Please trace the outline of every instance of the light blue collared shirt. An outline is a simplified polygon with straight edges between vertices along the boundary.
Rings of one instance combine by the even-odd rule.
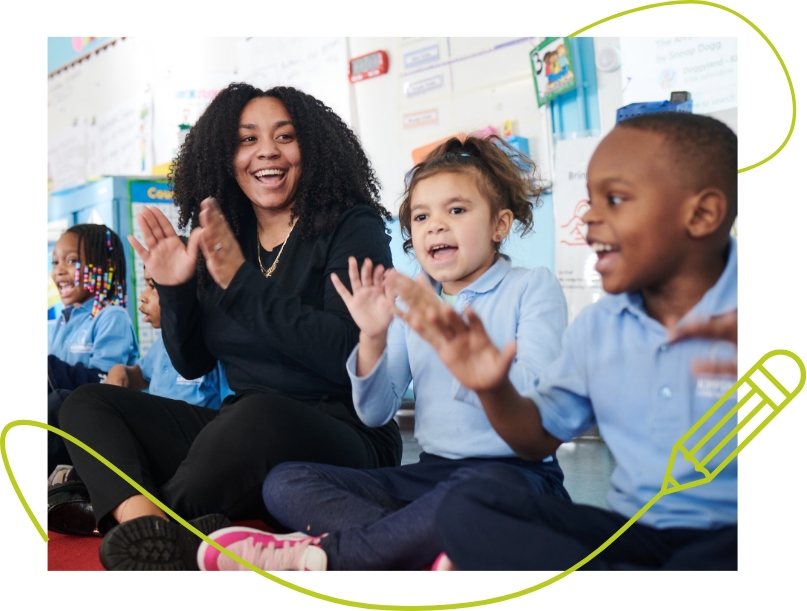
[[[441,361],[431,346],[396,317],[388,331],[387,348],[372,371],[367,376],[357,377],[356,372],[358,346],[347,360],[347,369],[351,378],[354,404],[361,421],[370,426],[381,426],[395,415],[410,381],[414,381],[415,411],[415,438],[426,452],[448,458],[515,456],[514,452],[492,428],[476,394],[460,385]],[[559,355],[560,339],[567,322],[566,301],[559,283],[550,270],[542,267],[534,269],[513,268],[505,255],[500,255],[496,263],[479,278],[457,294],[454,309],[459,312],[470,305],[482,321],[493,343],[500,349],[511,339],[517,339],[518,354],[508,374],[516,388],[523,393],[534,387],[543,369]],[[436,292],[440,292],[440,285],[433,282]]]
[[[560,358],[546,369],[539,385],[528,395],[539,407],[545,430],[565,442],[596,424],[616,462],[606,502],[615,511],[629,518],[661,489],[673,445],[737,381],[728,377],[693,377],[690,367],[693,359],[709,360],[716,343],[712,341],[693,339],[670,345],[666,328],[646,313],[640,293],[607,295],[582,311],[564,335]],[[714,528],[737,523],[737,468],[735,459],[710,483],[664,496],[638,521],[659,528]],[[679,323],[683,324],[693,318],[703,319],[737,310],[737,261],[736,244],[732,239],[727,265],[717,282]],[[673,476],[683,478],[692,465],[676,464]],[[736,396],[723,405],[727,409],[736,404]]]
[[[132,365],[137,358],[138,348],[131,319],[126,310],[122,306],[109,305],[103,308],[95,317],[91,316],[94,301],[92,298],[78,306],[65,308],[60,315],[49,345],[48,353],[54,355],[67,364],[73,366],[80,362],[86,367],[108,372],[111,367],[117,364]]]
[[[221,405],[221,390],[219,376],[220,364],[215,367],[212,371],[194,380],[188,380],[184,378],[176,371],[172,365],[161,336],[152,345],[145,356],[140,358],[136,363],[141,369],[143,377],[149,381],[148,394],[184,401],[190,404],[197,405],[214,409],[219,409]]]

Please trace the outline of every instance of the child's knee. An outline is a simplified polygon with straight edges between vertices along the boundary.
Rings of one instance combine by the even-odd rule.
[[[298,493],[305,487],[303,483],[311,478],[313,473],[308,464],[299,462],[287,462],[276,466],[269,472],[264,481],[262,491],[263,500],[269,512],[276,516],[280,513],[284,513],[284,508],[295,505]]]

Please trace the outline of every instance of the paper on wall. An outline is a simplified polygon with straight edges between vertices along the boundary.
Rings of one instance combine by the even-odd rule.
[[[586,242],[586,227],[581,218],[589,208],[586,182],[588,163],[601,138],[585,138],[558,141],[555,145],[555,179],[553,197],[556,249],[556,272],[567,300],[569,323],[586,306],[597,301],[603,293],[600,275],[594,269],[597,259],[596,255]]]
[[[94,118],[88,128],[88,150],[87,173],[90,178],[103,175],[119,175],[126,176],[151,175],[153,164],[153,112],[152,95],[144,94],[124,103],[105,113]]]
[[[738,49],[737,38],[665,37],[661,38],[620,38],[620,44],[622,60],[623,98],[624,104],[641,102],[669,100],[671,91],[689,91],[692,95],[694,113],[709,113],[737,107]]]
[[[48,176],[51,191],[56,191],[83,184],[87,179],[86,169],[87,155],[87,125],[82,120],[76,120],[73,125],[49,134],[48,139]]]

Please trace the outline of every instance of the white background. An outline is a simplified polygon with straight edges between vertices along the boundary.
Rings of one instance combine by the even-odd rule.
[[[4,172],[2,258],[9,273],[0,312],[6,324],[0,372],[4,394],[2,421],[45,418],[45,392],[41,375],[46,335],[40,312],[46,289],[29,267],[39,260],[46,236],[46,36],[81,34],[114,36],[155,34],[168,37],[189,29],[207,35],[248,36],[360,35],[369,36],[521,35],[538,27],[548,35],[565,35],[588,23],[639,4],[625,1],[522,3],[505,0],[485,5],[412,1],[395,5],[381,2],[236,3],[187,5],[143,0],[126,12],[107,2],[47,2],[19,5],[2,20],[3,136],[0,158]],[[802,602],[807,534],[801,473],[804,462],[803,434],[807,427],[807,392],[792,403],[741,455],[740,504],[740,571],[732,574],[579,573],[530,596],[495,605],[495,609],[568,609],[793,608]],[[335,605],[303,596],[252,574],[159,574],[47,573],[46,547],[27,518],[7,480],[0,478],[0,506],[3,541],[0,568],[5,608],[39,608],[57,605],[61,609],[219,609],[242,607],[276,609],[335,609]],[[740,370],[745,371],[766,351],[785,347],[807,358],[801,282],[805,217],[802,164],[805,157],[803,129],[797,129],[788,147],[773,161],[740,177]],[[599,36],[738,36],[742,65],[740,79],[741,167],[773,152],[788,131],[791,99],[772,52],[750,27],[732,15],[707,6],[682,5],[657,9],[617,19],[587,33]],[[546,576],[528,573],[288,574],[288,579],[332,595],[379,604],[421,604],[464,601],[505,593],[540,582]],[[791,2],[732,0],[730,6],[755,22],[778,48],[801,95],[806,93],[802,33]],[[19,482],[42,525],[46,523],[44,430],[18,427],[10,432],[6,448]],[[767,75],[764,92],[758,86],[760,73]]]

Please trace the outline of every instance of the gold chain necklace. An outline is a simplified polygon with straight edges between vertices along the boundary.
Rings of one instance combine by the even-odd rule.
[[[261,271],[266,278],[270,277],[277,267],[280,257],[287,242],[296,224],[296,221],[283,243],[273,263],[268,270],[264,268],[261,259],[260,227],[257,230],[257,251],[259,264]]]

